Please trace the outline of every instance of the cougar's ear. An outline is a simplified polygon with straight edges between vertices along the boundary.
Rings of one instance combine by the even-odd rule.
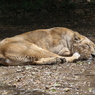
[[[77,42],[81,42],[83,39],[82,35],[81,35],[77,32],[75,32],[74,35],[74,41]]]

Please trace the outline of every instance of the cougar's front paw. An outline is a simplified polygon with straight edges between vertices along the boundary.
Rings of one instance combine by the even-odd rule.
[[[72,55],[77,59],[80,57],[80,54],[77,52]]]
[[[57,57],[56,60],[57,65],[58,63],[62,64],[66,62],[66,59],[65,58],[61,58]]]

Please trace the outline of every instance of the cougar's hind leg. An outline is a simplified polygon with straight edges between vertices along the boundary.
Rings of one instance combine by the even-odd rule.
[[[77,53],[76,53],[74,54],[70,57],[63,57],[59,56],[55,57],[57,56],[52,57],[48,57],[48,55],[45,59],[44,57],[38,59],[34,57],[30,56],[22,56],[20,55],[16,56],[18,55],[11,56],[13,55],[9,56],[8,54],[8,59],[6,59],[7,64],[10,65],[26,65],[29,64],[27,65],[37,64],[39,65],[48,64],[46,65],[50,64],[48,65],[53,64],[61,63],[62,64],[66,62],[72,62],[80,57],[81,56]],[[32,52],[31,51],[31,53],[32,53]],[[34,56],[34,55],[33,54],[33,56]]]
[[[59,58],[61,57],[53,53],[48,51],[48,50],[43,49],[34,44],[33,44],[26,42],[22,41],[24,42],[18,42],[7,44],[7,46],[8,47],[4,48],[4,52],[3,52],[5,59],[4,61],[6,62],[2,64],[6,64],[5,63],[8,65],[17,65],[32,64],[54,64],[60,62],[58,63],[63,63],[65,59],[63,58]]]
[[[8,43],[6,48],[5,46],[4,48],[3,55],[5,59],[4,61],[6,62],[2,64],[6,64],[5,63],[8,65],[17,65],[32,64],[50,64],[59,63],[70,62],[74,61],[74,60],[79,58],[79,55],[77,54],[72,55],[74,56],[68,57],[63,57],[48,51],[48,50],[43,49],[34,44],[29,43],[25,41],[24,43],[24,41],[22,42]]]
[[[46,51],[42,50],[38,51],[37,49],[37,51],[33,50],[31,51],[30,49],[29,54],[27,54],[27,53],[23,55],[23,52],[16,53],[15,51],[11,51],[13,52],[11,53],[6,54],[6,59],[7,57],[6,62],[8,65],[19,65],[34,64],[40,64],[38,65],[43,64],[53,64],[62,63],[66,62],[65,58],[63,58],[51,53],[50,52],[45,50]],[[41,53],[38,53],[39,52]]]

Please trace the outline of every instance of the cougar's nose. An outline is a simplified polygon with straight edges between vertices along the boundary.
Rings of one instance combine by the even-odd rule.
[[[95,55],[95,54],[91,54],[94,59]]]

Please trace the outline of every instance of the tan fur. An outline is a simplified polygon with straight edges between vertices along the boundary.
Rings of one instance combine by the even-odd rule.
[[[15,36],[10,38],[7,38],[1,41],[0,44],[0,63],[4,65],[15,65],[32,64],[44,64],[61,63],[66,61],[69,62],[73,62],[74,60],[80,58],[84,59],[82,58],[87,59],[91,58],[91,54],[95,54],[95,44],[86,37],[78,33],[66,28],[58,27],[54,27],[56,28],[46,29],[41,29],[24,33],[20,35]],[[76,53],[77,51],[77,55]],[[81,54],[81,57],[80,56]]]

